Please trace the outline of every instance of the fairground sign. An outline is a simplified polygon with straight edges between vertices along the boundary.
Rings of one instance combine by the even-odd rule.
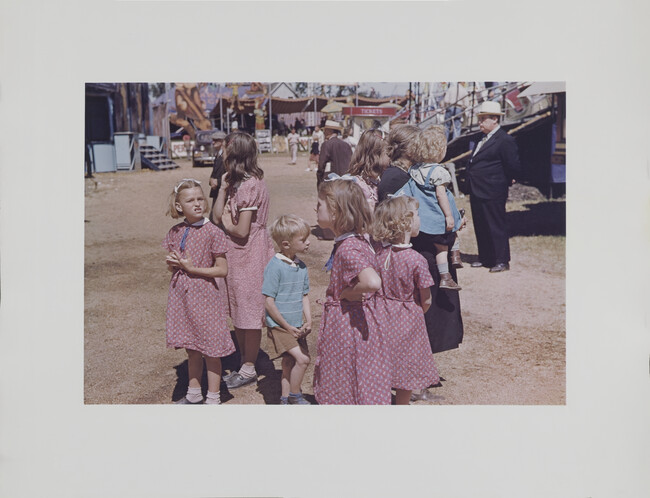
[[[396,108],[390,107],[362,106],[351,106],[349,107],[344,107],[342,110],[343,115],[350,116],[382,116],[386,117],[396,115]]]

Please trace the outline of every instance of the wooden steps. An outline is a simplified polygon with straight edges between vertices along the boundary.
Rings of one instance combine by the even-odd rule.
[[[139,145],[142,166],[157,171],[179,168],[179,165],[161,153],[154,147],[150,145]]]

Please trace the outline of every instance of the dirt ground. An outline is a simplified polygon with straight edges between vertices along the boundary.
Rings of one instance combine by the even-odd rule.
[[[148,170],[100,174],[85,180],[85,404],[167,404],[184,396],[187,383],[186,352],[165,348],[165,310],[169,277],[161,241],[175,220],[165,216],[166,202],[173,185],[181,178],[193,177],[207,184],[211,168],[192,168],[190,162],[180,158],[177,170],[156,172]],[[485,268],[475,269],[466,264],[458,273],[465,338],[459,349],[434,355],[444,382],[432,391],[432,398],[415,404],[464,405],[556,405],[565,403],[565,261],[564,201],[547,201],[533,189],[515,186],[508,204],[512,259],[510,271],[492,275]],[[264,155],[260,160],[271,195],[270,221],[282,213],[297,213],[315,227],[316,173],[305,171],[308,156],[300,154],[298,165],[288,165],[288,157]],[[277,404],[280,396],[280,361],[273,357],[264,333],[257,365],[260,382],[229,392],[222,384],[222,401],[229,404]],[[321,308],[316,299],[323,299],[329,276],[322,270],[333,243],[312,238],[310,251],[302,256],[309,269],[314,332],[309,337],[309,347],[314,359]],[[476,261],[476,246],[471,222],[460,235],[464,262]],[[312,402],[313,360],[303,383],[303,391]],[[239,365],[235,356],[224,359],[224,369]],[[458,205],[470,212],[468,198],[458,198]]]

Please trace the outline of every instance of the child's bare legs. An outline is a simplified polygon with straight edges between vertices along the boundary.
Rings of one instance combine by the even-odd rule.
[[[205,356],[205,360],[207,372],[208,388],[206,403],[209,404],[220,404],[220,393],[221,371],[221,359]]]
[[[447,261],[448,249],[446,245],[436,243],[434,244],[436,251],[436,264],[439,265],[443,264],[448,262]]]
[[[226,377],[226,383],[229,388],[236,388],[254,381],[253,379],[256,377],[255,364],[261,344],[261,329],[243,329],[235,328],[235,334],[239,346],[241,358],[241,366],[238,373],[236,372]]]
[[[236,336],[240,347],[242,358],[242,364],[253,368],[253,370],[257,358],[261,343],[261,329],[236,329]]]
[[[212,392],[216,392],[220,390],[221,372],[221,358],[215,358],[206,356],[205,359],[207,371],[208,390]]]
[[[302,397],[301,386],[305,373],[310,361],[310,357],[302,352],[300,346],[296,346],[282,355],[281,401],[281,404],[311,404]]]
[[[187,400],[193,403],[197,403],[203,400],[201,389],[201,382],[203,371],[203,363],[204,357],[206,362],[208,385],[208,391],[206,403],[211,404],[220,404],[220,398],[221,364],[221,359],[205,356],[198,351],[187,349],[188,359],[188,373],[189,379],[188,392],[186,396]]]
[[[442,244],[434,243],[436,251],[436,265],[440,274],[440,283],[439,287],[442,289],[455,290],[461,290],[461,288],[453,279],[449,271],[448,252],[448,247]]]
[[[395,398],[396,400],[396,405],[409,405],[409,403],[411,395],[412,390],[396,389],[395,388],[396,394]]]
[[[289,385],[290,383],[290,393],[297,394],[301,392],[301,384],[310,362],[310,357],[304,354],[299,346],[297,346],[288,351],[294,364],[290,372]]]
[[[281,389],[281,398],[288,398],[291,388],[291,382],[290,382],[292,370],[296,363],[295,359],[287,353],[282,355],[282,366]]]
[[[186,396],[187,400],[192,403],[199,403],[204,399],[201,390],[201,381],[203,370],[203,354],[195,350],[187,349],[186,350],[188,357],[188,375],[189,379],[188,386],[188,390]]]
[[[188,365],[189,387],[192,388],[201,388],[201,381],[203,370],[203,354],[195,350],[186,349],[188,356]]]
[[[245,333],[244,335],[245,330],[243,329],[239,329],[235,327],[235,335],[240,354],[240,367],[244,362],[244,353],[246,344],[245,343]]]

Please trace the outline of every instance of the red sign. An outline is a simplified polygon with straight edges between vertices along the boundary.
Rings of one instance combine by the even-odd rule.
[[[396,108],[390,107],[362,106],[353,106],[349,107],[345,107],[342,109],[343,115],[352,116],[392,116],[396,114]]]

